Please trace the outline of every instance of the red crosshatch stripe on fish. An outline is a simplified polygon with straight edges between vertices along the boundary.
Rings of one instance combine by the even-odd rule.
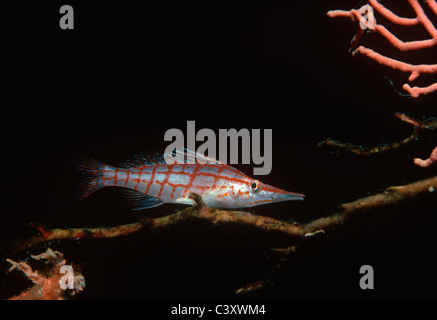
[[[142,170],[139,170],[136,174],[138,175],[137,178],[134,178],[130,181],[135,182],[136,182],[136,183],[133,188],[136,190],[138,190],[138,186],[141,180]]]
[[[217,182],[219,179],[219,177],[224,168],[224,166],[220,166],[216,174],[216,176],[213,183],[212,188],[215,189],[217,184]]]
[[[101,171],[102,175],[102,180],[103,182],[113,180],[113,177],[109,177],[105,176],[105,174],[108,175],[112,174],[113,172],[114,174],[114,170],[110,169],[107,168],[109,167],[105,165],[105,167],[104,165]]]
[[[154,165],[151,174],[150,172],[151,178],[147,183],[145,194],[150,190],[151,185],[154,183],[161,185],[161,186],[166,183],[171,185],[185,187],[189,189],[192,187],[204,188],[204,186],[197,184],[193,185],[196,178],[200,176],[206,176],[213,177],[214,181],[210,187],[214,187],[219,179],[223,179],[229,181],[237,183],[245,183],[246,181],[239,178],[229,177],[221,174],[226,170],[237,175],[241,175],[241,172],[238,171],[229,166],[219,166],[206,164],[204,165],[199,165],[195,166],[193,171],[191,174],[183,172],[174,172],[172,169],[174,165],[168,167],[170,171],[164,172],[166,176],[163,182],[159,182],[155,181],[157,172],[159,168],[167,167],[166,165]],[[103,169],[102,172],[104,173],[102,179],[105,181],[113,180],[116,185],[118,181],[118,176],[121,170],[118,167],[113,169]],[[170,184],[169,179],[170,174],[191,176],[188,185],[173,184],[175,183]],[[130,181],[137,183],[133,188],[137,190],[140,182],[146,182],[147,179],[142,179],[142,175],[149,174],[143,170],[151,166],[144,166],[137,172],[138,178],[134,178]],[[202,167],[218,168],[217,173],[199,172]],[[127,185],[128,181],[133,175],[130,170],[123,170],[127,175],[124,185]],[[105,173],[111,175],[111,177],[105,177]],[[160,189],[159,196],[163,192]],[[184,169],[187,165],[182,165]]]
[[[145,192],[147,194],[149,194],[150,189],[152,185],[160,185],[160,190],[162,190],[161,189],[163,185],[163,181],[160,180],[162,179],[157,179],[157,175],[159,174],[160,176],[164,175],[165,177],[161,180],[165,180],[168,172],[168,165],[158,164],[153,167],[153,169],[150,181]],[[160,169],[164,169],[165,170],[160,170]],[[158,193],[161,192],[159,190]],[[158,196],[153,196],[156,197]]]
[[[173,200],[174,198],[174,192],[175,192],[177,187],[185,187],[185,184],[179,184],[181,185],[174,184],[168,181],[168,183],[172,188],[172,192],[171,190],[170,196]],[[177,172],[175,172],[171,174],[176,174],[178,175],[183,174],[183,170],[184,170],[185,165],[186,164],[180,166],[180,168],[181,170],[176,173]],[[170,177],[170,173],[169,173],[168,177]],[[174,171],[172,170],[169,171],[172,172]],[[175,167],[175,165],[172,166]]]
[[[187,185],[183,183],[176,183],[170,182],[170,177],[173,176],[186,176],[190,177],[190,175],[186,173],[184,173],[184,170],[186,166],[186,164],[179,165],[175,164],[173,164],[168,175],[167,183],[171,188],[172,186],[172,192],[171,190],[170,196],[173,200],[174,198],[174,193],[178,187],[184,188],[185,189]],[[174,168],[178,168],[175,166],[179,166],[177,171],[174,171]]]
[[[184,197],[185,197],[192,186],[193,182],[197,175],[196,173],[200,168],[199,166],[195,166],[193,172],[191,174],[190,179],[186,186],[186,190],[184,192]]]
[[[157,168],[158,168],[158,165],[155,165],[153,168],[152,172],[151,173],[151,177],[147,185],[145,192],[145,194],[148,194],[149,191],[151,186],[154,182]]]
[[[165,187],[166,184],[168,184],[168,181],[171,173],[172,175],[173,171],[173,167],[175,166],[168,166],[167,168],[167,172],[166,172],[164,180],[160,183],[158,182],[156,183],[160,184],[160,190],[159,190],[157,198],[161,198],[162,192]]]
[[[218,176],[217,174],[209,173],[205,173],[201,172],[203,173],[199,173],[195,176],[203,176],[218,177],[219,179],[223,179],[229,181],[237,183],[245,183],[246,181],[242,179],[237,178],[233,178],[225,176]]]
[[[189,181],[186,183],[176,183],[168,181],[168,185],[172,187],[173,188],[171,193],[170,196],[173,200],[174,198],[174,192],[175,192],[177,188],[182,188],[184,189],[183,196],[185,196],[188,191],[187,185],[189,182]],[[184,173],[174,173],[174,172],[171,174],[176,175],[181,175],[189,177],[190,180],[191,178],[192,177],[188,174]]]
[[[118,174],[119,170],[117,167],[115,170],[113,180],[114,178],[114,183],[116,186],[118,179]]]

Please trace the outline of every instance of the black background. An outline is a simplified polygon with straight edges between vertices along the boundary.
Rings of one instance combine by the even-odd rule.
[[[319,142],[329,137],[368,146],[400,140],[410,134],[411,128],[394,117],[394,112],[405,112],[414,117],[435,116],[436,94],[411,100],[397,95],[384,76],[388,76],[399,90],[409,75],[380,66],[364,57],[352,57],[347,50],[357,27],[347,19],[328,19],[327,10],[359,8],[358,1],[235,1],[131,1],[69,2],[75,13],[75,30],[60,30],[59,25],[61,3],[45,4],[26,3],[2,5],[2,115],[1,138],[2,202],[0,232],[1,242],[7,242],[35,234],[28,224],[35,221],[47,227],[108,226],[137,221],[139,215],[159,216],[174,212],[181,206],[165,205],[140,212],[132,212],[122,206],[115,190],[102,190],[79,203],[72,200],[74,164],[80,154],[87,154],[107,163],[114,163],[130,155],[152,149],[162,153],[168,143],[163,141],[164,133],[171,128],[185,129],[187,120],[195,120],[197,128],[273,129],[273,171],[260,180],[275,186],[308,195],[304,202],[289,202],[253,208],[251,212],[286,220],[308,221],[329,214],[340,204],[382,191],[386,186],[404,184],[435,175],[436,168],[422,169],[411,163],[414,157],[427,158],[435,145],[435,133],[426,133],[417,141],[394,151],[367,157],[316,147]],[[152,234],[143,233],[113,240],[86,240],[49,244],[81,267],[87,283],[86,290],[76,299],[202,299],[206,298],[241,299],[233,291],[250,282],[263,279],[280,256],[269,249],[290,244],[284,238],[237,226],[213,226],[199,221]],[[436,298],[435,228],[437,224],[435,198],[425,197],[391,208],[368,213],[325,238],[320,245],[307,248],[279,273],[272,286],[248,297],[264,299],[319,298]],[[435,49],[400,54],[378,35],[370,34],[363,39],[365,45],[390,56],[414,63],[435,63]],[[19,274],[6,274],[7,262],[1,261],[0,297],[5,298],[22,290],[26,285]],[[359,268],[367,263],[375,268],[375,290],[361,290]],[[430,37],[419,28],[403,28],[385,23],[405,41]],[[387,6],[403,16],[413,16],[406,2],[384,1]],[[435,77],[422,77],[417,82],[420,86],[435,81]],[[251,176],[252,166],[236,166]],[[34,254],[47,249],[46,245],[30,250]],[[11,258],[15,260],[29,255],[25,252]]]

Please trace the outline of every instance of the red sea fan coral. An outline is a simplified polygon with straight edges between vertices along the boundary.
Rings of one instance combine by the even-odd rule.
[[[382,36],[393,46],[401,51],[411,51],[435,47],[437,47],[437,29],[433,24],[424,9],[418,0],[408,0],[408,1],[416,16],[412,18],[399,17],[376,0],[369,0],[369,4],[364,5],[360,9],[347,11],[339,10],[328,11],[327,15],[332,18],[341,17],[346,17],[359,24],[358,30],[353,38],[351,42],[351,51],[353,55],[360,54],[365,56],[381,64],[410,74],[408,81],[414,81],[422,74],[437,74],[437,64],[412,64],[390,58],[363,46],[359,46],[358,44],[362,35],[367,31],[377,32]],[[429,39],[404,42],[397,37],[381,24],[378,24],[374,15],[375,10],[386,19],[394,24],[402,26],[409,27],[420,25],[426,30],[430,37]],[[414,98],[433,93],[437,91],[437,82],[423,87],[411,86],[406,82],[402,88]],[[429,167],[437,161],[437,146],[426,161],[415,157],[414,162],[417,166],[425,167]],[[429,8],[430,14],[437,15],[437,4],[436,0],[426,0],[425,2]]]
[[[421,167],[428,167],[432,165],[436,162],[437,162],[437,146],[432,152],[429,158],[425,160],[423,160],[419,158],[415,158],[414,161],[415,164]]]
[[[371,31],[376,32],[383,36],[390,44],[401,51],[409,51],[435,47],[437,46],[437,30],[425,12],[418,0],[408,0],[417,17],[409,18],[399,17],[376,0],[369,0],[369,4],[363,6],[357,10],[344,11],[342,10],[334,10],[327,13],[329,17],[333,18],[340,17],[347,17],[354,21],[359,23],[359,28],[352,41],[352,55],[360,54],[372,59],[381,64],[410,74],[409,79],[410,82],[415,80],[422,74],[437,74],[437,64],[410,64],[384,56],[370,49],[363,46],[356,47],[361,36],[366,31]],[[382,25],[378,24],[374,16],[374,10],[391,22],[398,25],[410,27],[411,26],[422,25],[429,34],[431,39],[404,42],[398,38]],[[437,91],[437,82],[424,87],[412,87],[407,83],[403,84],[403,89],[415,98]],[[437,4],[436,0],[425,1],[432,12],[437,16]]]

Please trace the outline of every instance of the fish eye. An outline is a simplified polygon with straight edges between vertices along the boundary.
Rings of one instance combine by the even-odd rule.
[[[260,187],[260,182],[257,180],[253,180],[250,185],[253,192],[254,191],[259,191]]]

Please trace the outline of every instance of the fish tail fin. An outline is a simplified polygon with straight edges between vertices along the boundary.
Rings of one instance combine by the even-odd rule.
[[[102,170],[103,168],[103,164],[87,156],[83,156],[79,163],[77,167],[79,176],[77,195],[78,199],[81,200],[87,197],[91,194],[95,192],[103,187],[103,174]]]

